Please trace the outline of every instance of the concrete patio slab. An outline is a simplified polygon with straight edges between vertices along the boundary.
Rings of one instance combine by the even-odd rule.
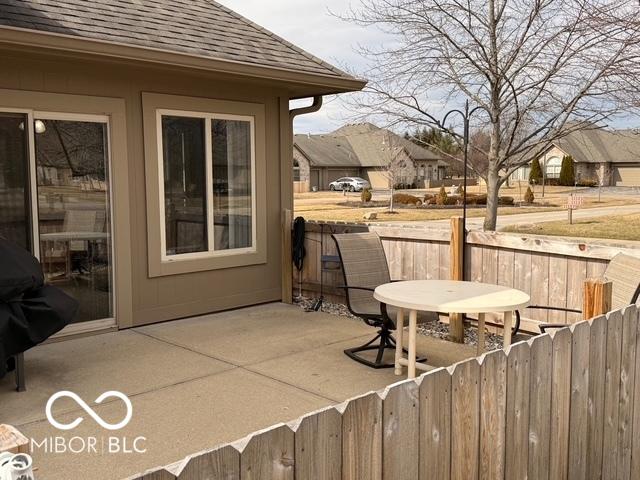
[[[241,369],[233,370],[130,397],[133,405],[133,420],[123,429],[114,434],[128,439],[131,444],[136,437],[145,436],[146,453],[115,453],[100,455],[84,453],[76,454],[55,454],[34,451],[34,461],[45,479],[78,479],[107,480],[120,479],[155,466],[176,461],[191,453],[240,438],[258,429],[265,428],[275,423],[292,420],[305,413],[330,404],[329,400],[307,393],[299,389]],[[106,433],[92,419],[88,418],[72,431],[60,433],[45,421],[33,423],[19,427],[22,433],[39,442],[50,436],[75,437],[102,437]],[[94,409],[104,420],[115,423],[123,419],[124,409],[122,402],[114,401]],[[78,416],[79,411],[55,418],[61,422],[68,423]]]
[[[306,314],[297,306],[271,304],[196,318],[37,346],[26,354],[28,392],[18,393],[13,390],[12,375],[0,381],[0,423],[10,423],[38,443],[51,436],[64,439],[94,437],[105,443],[110,436],[127,439],[129,449],[135,437],[144,436],[146,453],[104,453],[100,442],[100,453],[51,453],[38,446],[33,452],[39,478],[49,480],[85,478],[95,480],[120,479],[156,466],[169,464],[195,452],[238,439],[254,431],[281,422],[287,422],[321,407],[341,402],[353,396],[382,388],[403,378],[395,376],[392,369],[374,370],[352,361],[342,353],[345,348],[361,344],[373,337],[375,330],[358,320],[315,312]],[[110,389],[128,394],[133,406],[133,420],[123,429],[115,432],[101,428],[76,402],[62,398],[54,404],[54,418],[65,424],[77,418],[84,419],[73,431],[56,430],[45,417],[45,405],[52,393],[68,389],[79,395],[101,419],[114,424],[122,420],[126,407],[120,399],[109,399],[98,405],[94,399]],[[418,350],[426,352],[432,365],[438,366],[452,363],[474,355],[475,348],[419,336]]]
[[[369,335],[319,348],[245,366],[248,369],[295,385],[306,390],[340,402],[347,398],[359,395],[369,391],[381,389],[390,384],[406,378],[406,368],[401,376],[396,376],[393,369],[372,369],[350,360],[343,353],[344,349],[363,344],[373,337]],[[467,345],[455,345],[449,342],[433,338],[420,336],[417,340],[417,350],[419,355],[427,358],[427,363],[435,368],[449,365],[475,356],[475,348]],[[393,352],[388,352],[384,359],[391,364],[394,360]]]
[[[251,364],[311,349],[328,344],[372,333],[373,329],[362,322],[347,318],[316,312],[303,312],[299,307],[280,304],[268,304],[234,311],[142,327],[137,330],[143,333],[237,365]]]
[[[89,403],[107,390],[117,390],[127,394],[136,394],[221,372],[234,366],[154,339],[128,330],[41,345],[27,352],[25,358],[27,377],[27,392],[16,393],[12,374],[0,380],[0,423],[21,424],[45,418],[45,404],[49,397],[61,389],[73,391]],[[62,399],[54,404],[54,411],[64,411],[77,408],[76,404],[70,400]]]

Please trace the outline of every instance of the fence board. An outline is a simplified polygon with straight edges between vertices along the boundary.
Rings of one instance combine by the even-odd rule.
[[[605,375],[606,357],[607,327],[607,320],[604,315],[591,320],[589,354],[589,388],[587,438],[587,478],[594,479],[600,479],[602,474],[603,443]]]
[[[472,281],[482,282],[483,272],[483,247],[481,246],[472,245],[467,247],[467,259],[465,260],[469,268],[469,272],[465,279]]]
[[[420,400],[420,478],[446,479],[450,477],[451,433],[451,375],[447,369],[439,369],[428,372],[422,379],[419,392]]]
[[[342,416],[335,408],[329,408],[302,418],[295,432],[295,477],[323,480],[340,480],[342,473]]]
[[[640,309],[636,306],[636,357],[635,361],[636,379],[634,387],[634,395],[633,428],[632,457],[631,472],[640,472]]]
[[[176,476],[164,468],[159,468],[161,469],[156,469],[148,471],[142,474],[131,477],[127,480],[176,480]]]
[[[544,306],[549,305],[549,255],[537,253],[532,253],[531,258],[531,304]],[[533,318],[540,321],[548,322],[548,310],[536,310]]]
[[[440,248],[438,243],[427,243],[427,249],[428,261],[429,269],[427,273],[427,279],[441,279],[440,257]],[[448,273],[447,276],[441,278],[444,279],[449,279]]]
[[[430,278],[429,274],[430,268],[428,252],[428,243],[419,241],[414,243],[414,279],[419,280],[425,280]]]
[[[628,306],[623,313],[622,337],[619,406],[618,431],[618,441],[617,478],[627,480],[631,477],[632,424],[633,420],[633,396],[636,377],[635,365],[636,349],[637,317],[636,307]]]
[[[376,392],[352,400],[348,403],[343,414],[342,435],[342,452],[343,480],[380,480],[382,476],[382,400]]]
[[[607,336],[607,346],[605,376],[604,430],[603,435],[603,458],[602,477],[608,479],[615,479],[617,474],[617,463],[618,454],[617,443],[619,408],[620,379],[621,367],[622,329],[622,313],[617,311],[608,315]]]
[[[478,478],[479,443],[479,380],[480,366],[475,358],[457,364],[452,367],[452,405],[451,414],[452,418],[451,437],[451,480],[474,480]]]
[[[407,241],[403,242],[396,242],[398,246],[401,266],[400,277],[403,280],[411,280],[415,278],[414,269],[414,249],[416,242],[412,241]]]
[[[450,279],[450,251],[448,243],[438,243],[439,261],[439,279]]]
[[[240,471],[242,480],[258,480],[267,478],[271,480],[294,480],[294,433],[287,425],[281,425],[258,433],[251,437],[240,455]]]
[[[583,301],[583,283],[587,276],[587,263],[584,259],[572,258],[567,258],[567,265],[568,274],[567,279],[567,308],[581,310]],[[567,323],[573,323],[582,320],[582,315],[578,313],[567,313]]]
[[[588,420],[588,410],[589,390],[588,386],[589,374],[589,355],[590,323],[582,322],[572,326],[571,371],[571,401],[569,431],[569,479],[584,479],[586,475]]]
[[[552,338],[546,334],[532,338],[530,345],[530,392],[529,422],[528,479],[548,479],[550,454],[549,448],[551,424],[551,414],[550,410],[552,386],[552,378],[550,374],[552,370]]]
[[[514,283],[515,254],[515,251],[511,250],[498,250],[498,271],[497,284],[510,287],[513,287]]]
[[[558,307],[566,307],[567,301],[568,264],[566,257],[554,255],[549,257],[549,288],[547,304]],[[548,312],[548,321],[551,323],[567,323],[567,313],[559,310],[553,310]],[[577,287],[581,290],[582,286]]]
[[[505,478],[526,478],[528,465],[529,414],[530,366],[530,348],[528,343],[520,342],[511,346],[508,353],[507,364],[507,406],[506,431]]]
[[[177,480],[200,480],[205,478],[212,480],[228,480],[240,478],[240,454],[237,449],[230,445],[227,445],[211,451],[204,452],[191,456],[177,474]]]
[[[415,381],[399,383],[389,387],[383,401],[383,479],[388,480],[402,479],[411,480],[419,480],[419,463],[415,460],[419,458],[420,449],[419,386]]]
[[[498,280],[498,249],[490,247],[483,247],[482,268],[482,280],[484,283],[497,284]]]
[[[505,420],[506,422],[506,382],[507,358],[503,350],[499,350],[486,354],[482,359],[480,377],[481,377],[480,400],[480,443],[479,476],[480,480],[492,480],[498,478],[504,478]]]
[[[571,354],[571,332],[567,327],[556,331],[553,337],[552,384],[551,413],[550,469],[550,479],[557,479],[566,478],[568,473],[569,416],[570,412],[570,400]]]

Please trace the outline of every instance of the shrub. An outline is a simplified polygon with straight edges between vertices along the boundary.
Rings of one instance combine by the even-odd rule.
[[[575,174],[573,158],[570,156],[564,156],[562,161],[560,174],[559,179],[559,185],[564,186],[573,186],[575,183]]]
[[[535,197],[531,188],[532,187],[528,187],[526,193],[525,191],[524,199],[525,203],[526,203],[530,204],[534,202],[535,198]]]
[[[513,206],[514,204],[514,198],[509,196],[502,196],[504,197],[499,197],[498,202],[499,205],[504,206]]]
[[[461,195],[463,195],[464,191],[464,187],[463,189],[462,185],[458,185],[458,187],[456,189],[456,194]]]
[[[540,184],[543,178],[542,171],[539,160],[535,157],[531,164],[531,168],[529,176],[529,183],[534,184]]]
[[[394,203],[408,205],[415,205],[417,206],[422,205],[422,200],[415,196],[408,194],[401,193],[393,195],[393,199]]]
[[[577,186],[584,187],[594,187],[598,186],[598,180],[592,179],[580,179],[576,184]]]
[[[439,191],[436,197],[436,204],[439,205],[447,205],[447,199],[448,195],[447,194],[444,186],[441,186]]]
[[[371,201],[372,198],[372,194],[370,189],[368,188],[364,188],[361,193],[361,200],[363,203],[367,203]]]
[[[487,195],[485,194],[467,194],[467,204],[470,205],[486,205],[487,199]]]

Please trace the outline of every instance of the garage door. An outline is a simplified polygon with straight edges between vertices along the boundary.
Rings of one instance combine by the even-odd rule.
[[[613,172],[613,181],[614,185],[619,186],[640,186],[640,165],[622,165],[614,167]]]

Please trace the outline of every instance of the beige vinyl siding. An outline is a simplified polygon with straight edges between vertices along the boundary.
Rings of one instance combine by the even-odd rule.
[[[628,165],[618,165],[613,168],[613,184],[616,186],[640,186],[640,164],[630,164]]]
[[[125,104],[127,168],[130,198],[130,225],[116,225],[116,229],[128,228],[130,239],[131,297],[131,316],[121,327],[156,322],[264,302],[281,300],[281,240],[280,217],[283,199],[281,195],[281,159],[283,155],[281,130],[288,128],[289,119],[282,109],[282,98],[289,94],[265,82],[243,82],[229,75],[147,67],[113,61],[103,62],[66,56],[59,57],[16,50],[13,46],[11,50],[1,50],[0,88],[32,92],[70,94],[120,99]],[[266,262],[262,264],[153,278],[148,275],[147,218],[143,129],[142,92],[149,92],[264,104],[265,124],[265,183],[267,187],[264,198],[267,231]],[[70,101],[63,112],[83,111],[80,105]],[[290,156],[291,149],[289,145],[284,151]],[[116,251],[123,246],[115,244]]]

